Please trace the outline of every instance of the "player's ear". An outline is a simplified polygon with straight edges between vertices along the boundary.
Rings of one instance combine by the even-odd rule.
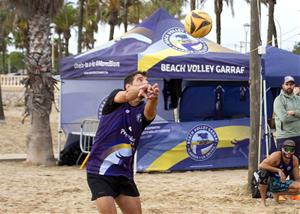
[[[129,89],[131,85],[127,83],[125,86],[125,90],[128,90]]]

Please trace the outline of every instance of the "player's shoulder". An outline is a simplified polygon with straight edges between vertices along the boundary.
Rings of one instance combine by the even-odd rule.
[[[277,152],[273,152],[267,159],[269,159],[269,160],[277,162],[281,160],[281,151],[275,151]]]
[[[293,165],[296,166],[294,165],[299,165],[299,161],[297,157],[294,155],[293,156]]]

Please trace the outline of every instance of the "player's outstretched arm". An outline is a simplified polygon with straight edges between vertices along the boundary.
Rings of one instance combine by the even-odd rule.
[[[157,111],[158,98],[159,92],[159,88],[157,82],[150,87],[148,88],[147,95],[147,102],[145,107],[144,114],[147,120],[149,120],[149,121],[154,119],[156,115]]]
[[[137,86],[131,85],[127,90],[121,91],[116,94],[114,98],[114,102],[118,103],[122,103],[129,102],[133,100],[134,100],[139,97],[140,98],[147,98],[147,92],[149,85],[150,84],[144,84],[140,86]]]

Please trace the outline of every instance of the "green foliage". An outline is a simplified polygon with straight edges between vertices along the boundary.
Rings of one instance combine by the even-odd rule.
[[[18,72],[18,70],[22,70],[25,69],[24,58],[25,57],[23,53],[19,52],[12,52],[8,55],[9,54],[5,54],[5,73],[9,72],[8,71],[8,62],[10,65],[10,72],[13,73]],[[3,64],[3,60],[0,60],[0,69],[2,72]],[[0,59],[2,59],[3,55],[4,54],[0,54]]]
[[[293,50],[292,52],[296,54],[300,55],[300,42],[298,42],[298,43],[294,45]]]
[[[24,60],[25,57],[23,53],[19,52],[14,51],[16,52],[11,52],[9,55],[9,59],[11,66],[11,72],[16,72],[21,69],[25,69],[25,65]]]

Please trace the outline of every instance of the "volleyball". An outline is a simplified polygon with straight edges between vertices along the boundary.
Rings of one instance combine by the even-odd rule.
[[[212,20],[208,13],[205,12],[200,10],[193,10],[186,15],[184,24],[185,30],[187,33],[194,37],[200,38],[205,36],[211,31],[212,27]]]

